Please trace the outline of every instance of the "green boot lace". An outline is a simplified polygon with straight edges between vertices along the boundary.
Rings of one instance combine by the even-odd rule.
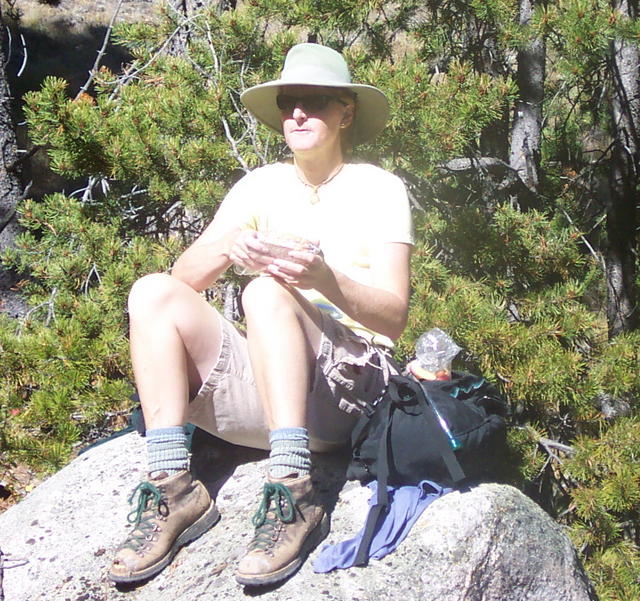
[[[153,535],[157,530],[156,520],[158,514],[162,516],[166,516],[169,508],[163,500],[161,491],[155,486],[149,482],[141,482],[134,490],[129,499],[129,504],[133,506],[135,496],[138,495],[136,507],[128,514],[127,519],[129,523],[133,524],[133,528],[122,547],[131,549],[137,553],[145,544],[153,539]]]
[[[284,484],[266,482],[263,488],[262,498],[258,509],[252,518],[252,522],[256,530],[250,546],[250,550],[257,549],[265,551],[272,547],[279,538],[279,534],[285,523],[291,523],[295,521],[295,502],[289,489]]]

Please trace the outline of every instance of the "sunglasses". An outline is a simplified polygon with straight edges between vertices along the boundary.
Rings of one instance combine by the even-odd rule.
[[[320,112],[326,109],[331,100],[335,100],[345,106],[349,104],[336,96],[323,94],[319,95],[311,95],[298,97],[284,94],[279,94],[276,98],[276,104],[281,111],[287,113],[292,113],[296,106],[300,106],[304,112],[315,113]]]

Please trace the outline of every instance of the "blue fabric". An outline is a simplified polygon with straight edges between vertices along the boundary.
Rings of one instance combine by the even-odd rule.
[[[373,538],[369,554],[370,558],[380,559],[396,549],[401,542],[405,539],[412,527],[425,509],[436,499],[452,491],[452,488],[444,488],[433,482],[425,480],[414,486],[388,487],[390,503],[388,512],[380,524]],[[316,558],[313,565],[314,572],[325,573],[337,568],[353,567],[359,545],[364,532],[364,527],[354,538],[332,545],[325,545]],[[377,482],[373,481],[368,486],[372,492],[369,502],[370,509],[375,504],[377,495]]]

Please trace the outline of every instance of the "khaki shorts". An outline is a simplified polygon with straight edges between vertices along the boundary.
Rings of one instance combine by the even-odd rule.
[[[398,373],[397,367],[391,358],[387,349],[373,345],[328,315],[322,312],[322,337],[308,399],[307,418],[311,450],[318,452],[330,451],[346,443],[363,406],[375,400],[386,387],[391,373]],[[222,345],[220,357],[189,407],[187,421],[229,442],[254,448],[269,449],[268,430],[261,401],[255,385],[245,335],[222,317]]]

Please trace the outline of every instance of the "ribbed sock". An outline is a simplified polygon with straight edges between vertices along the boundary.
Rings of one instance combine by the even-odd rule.
[[[271,448],[270,454],[269,475],[276,478],[281,478],[293,475],[304,476],[309,474],[311,467],[308,430],[299,426],[289,428],[282,428],[271,431],[269,437]]]
[[[187,446],[187,439],[185,429],[181,426],[161,428],[146,430],[146,436],[150,477],[154,477],[161,472],[165,472],[169,475],[173,475],[183,470],[189,470],[189,452]]]

